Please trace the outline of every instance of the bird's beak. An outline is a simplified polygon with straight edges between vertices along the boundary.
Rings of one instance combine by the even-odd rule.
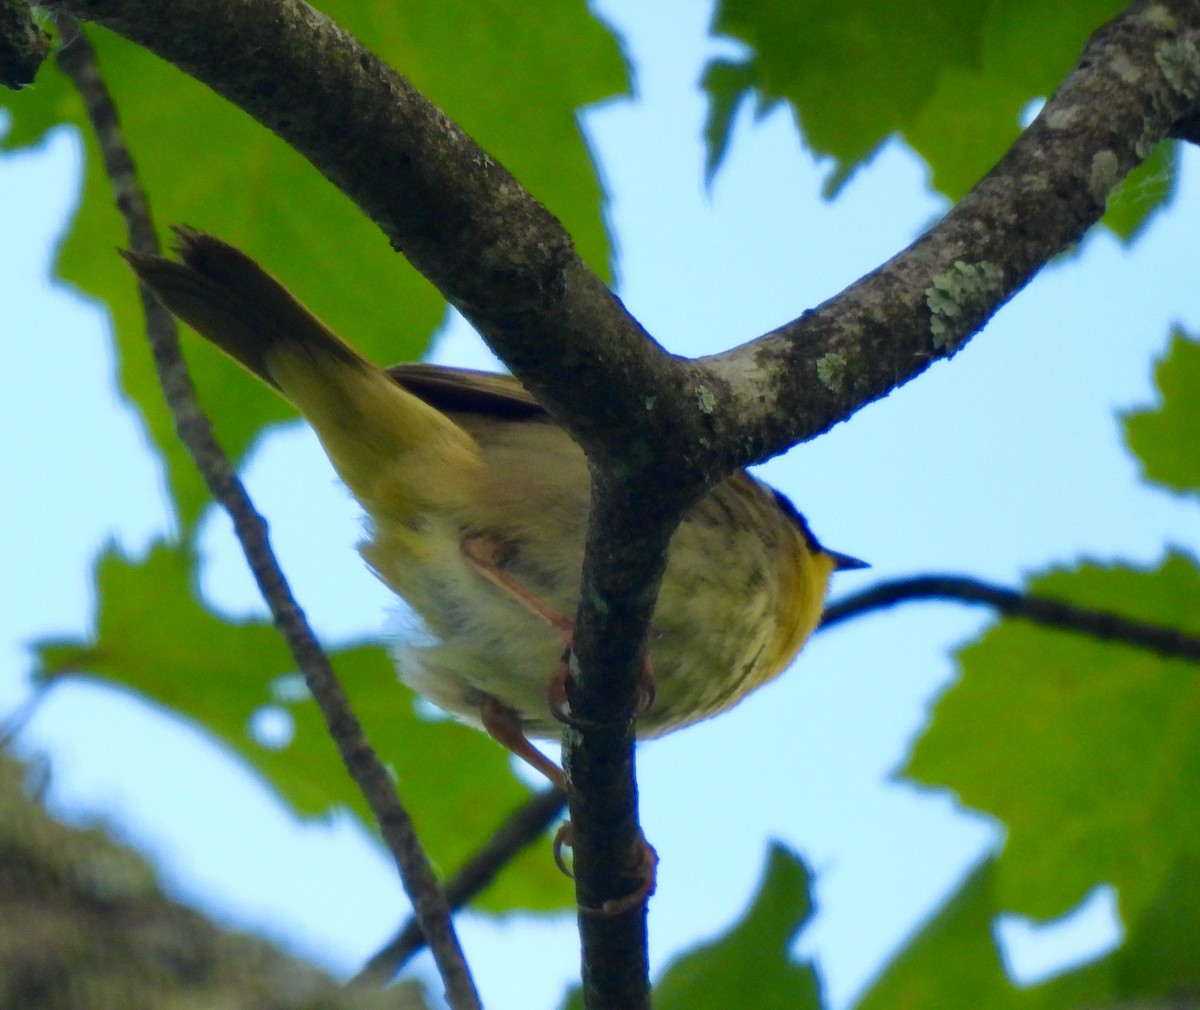
[[[827,551],[834,563],[833,568],[834,571],[842,571],[869,568],[870,564],[851,556],[834,551]]]

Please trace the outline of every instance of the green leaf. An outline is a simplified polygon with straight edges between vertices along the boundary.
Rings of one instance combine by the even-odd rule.
[[[996,918],[1002,910],[996,900],[996,865],[990,858],[977,867],[926,924],[918,928],[866,992],[854,1010],[960,1010],[963,1006],[985,1010],[1073,1010],[1160,999],[1195,990],[1200,983],[1200,961],[1196,957],[1200,937],[1198,869],[1194,862],[1181,863],[1171,872],[1161,895],[1150,906],[1121,949],[1031,987],[1018,987],[1008,978],[993,937]]]
[[[408,78],[502,164],[564,223],[581,255],[602,278],[609,279],[611,248],[604,221],[606,197],[592,156],[578,123],[580,109],[630,94],[631,71],[616,33],[581,4],[564,4],[556,0],[443,3],[436,0],[373,0],[323,0],[320,7]]]
[[[1176,194],[1178,176],[1179,146],[1175,141],[1160,143],[1144,162],[1126,177],[1110,195],[1102,223],[1126,245],[1132,244],[1143,232],[1155,214],[1167,207]]]
[[[753,1007],[757,1010],[801,1010],[822,1007],[818,980],[810,962],[793,962],[789,952],[792,941],[812,914],[809,876],[800,858],[777,842],[772,844],[759,890],[744,916],[724,935],[682,954],[667,967],[654,989],[654,1006],[660,1010],[711,1007]]]
[[[965,1006],[977,1010],[1068,1010],[1108,1004],[1113,990],[1109,958],[1066,973],[1036,988],[1019,988],[1008,979],[992,934],[997,913],[995,863],[989,858],[976,867],[929,921],[919,928],[869,988],[854,1010],[959,1010]]]
[[[369,356],[384,363],[421,355],[446,311],[440,295],[389,248],[385,239],[347,200],[281,140],[202,86],[150,54],[107,33],[89,31],[97,46],[100,65],[121,112],[123,129],[163,230],[168,223],[187,223],[218,234],[247,251],[292,287],[300,298]],[[627,92],[627,67],[612,34],[581,7],[548,1],[530,4],[329,1],[323,8],[411,78],[473,134],[562,219],[585,258],[605,276],[610,250],[604,224],[604,195],[576,119],[580,107]],[[149,435],[166,461],[169,485],[185,532],[192,529],[209,497],[177,441],[145,347],[144,324],[132,276],[112,250],[126,242],[79,100],[61,75],[46,67],[34,89],[0,97],[12,114],[12,127],[1,146],[10,150],[36,143],[52,126],[79,125],[86,139],[85,183],[78,215],[61,250],[57,272],[69,283],[110,305],[117,334],[121,388],[142,413]],[[184,339],[197,383],[226,450],[239,459],[263,425],[289,416],[289,408],[199,340]]]
[[[997,868],[997,891],[1005,907],[1041,919],[1059,916],[1076,905],[1098,882],[1115,884],[1125,921],[1138,919],[1180,859],[1191,859],[1200,849],[1200,681],[1195,664],[1164,660],[1149,652],[1011,620],[1000,623],[958,654],[962,678],[938,701],[930,728],[914,749],[906,773],[921,783],[952,788],[964,803],[998,818],[1007,827],[1007,842]],[[1029,592],[1191,632],[1200,633],[1200,573],[1192,557],[1171,553],[1157,570],[1142,570],[1086,564],[1031,580]]]
[[[158,545],[140,562],[129,561],[111,547],[99,558],[96,575],[98,606],[94,633],[88,641],[47,641],[38,644],[41,681],[82,674],[131,690],[187,720],[241,757],[298,817],[319,818],[346,807],[373,833],[374,821],[342,765],[314,701],[297,684],[292,658],[274,627],[260,622],[228,623],[203,608],[194,591],[194,558],[186,549]],[[412,693],[400,684],[385,650],[369,643],[333,652],[330,657],[377,754],[395,772],[401,796],[415,820],[424,845],[443,871],[452,871],[530,794],[511,776],[505,752],[482,734],[448,721],[433,722],[416,717]],[[570,885],[555,868],[547,847],[535,847],[516,861],[485,895],[479,906],[492,911],[561,909],[569,903]],[[259,742],[250,731],[255,714],[272,709],[291,721],[291,739],[278,747]]]
[[[831,156],[834,163],[831,183],[834,187],[894,132],[912,123],[932,97],[944,67],[978,68],[986,8],[977,4],[946,5],[921,2],[898,5],[862,0],[840,3],[817,0],[722,0],[714,15],[712,31],[738,39],[753,48],[753,56],[741,69],[766,102],[788,100],[801,123],[806,141],[816,153]],[[728,97],[713,93],[711,99],[729,101]]]
[[[990,928],[996,912],[991,860],[977,867],[929,922],[919,928],[867,991],[854,1010],[905,1010],[910,1007],[931,1010],[968,1007],[984,1010],[1014,1006],[1016,994],[1001,965]]]
[[[750,97],[755,81],[755,71],[751,63],[717,59],[710,62],[704,72],[701,85],[710,97],[709,110],[704,129],[706,152],[705,177],[707,186],[711,184],[726,154],[734,119],[743,99]]]
[[[1077,60],[1082,44],[1095,29],[1126,6],[1121,0],[1098,0],[1048,5],[1029,0],[999,0],[955,5],[925,0],[900,5],[861,0],[835,4],[825,0],[720,0],[711,30],[749,45],[752,52],[741,64],[714,58],[703,78],[710,104],[706,136],[708,165],[713,172],[725,154],[732,115],[743,98],[756,93],[763,108],[785,100],[793,111],[809,147],[832,162],[825,190],[831,196],[888,138],[899,134],[930,167],[933,187],[956,201],[996,163],[1020,133],[1020,117],[1031,101],[1050,95]],[[1175,160],[1165,153],[1114,198],[1105,223],[1127,242],[1141,229],[1150,212],[1168,199],[1174,186]]]
[[[1162,999],[1179,993],[1200,991],[1200,883],[1200,860],[1188,855],[1179,859],[1166,876],[1160,892],[1147,907],[1145,915],[1134,926],[1124,946],[1115,959],[1116,994],[1126,999]]]
[[[1195,448],[1200,436],[1200,343],[1178,328],[1174,333],[1168,353],[1158,362],[1155,372],[1156,383],[1163,400],[1162,407],[1132,412],[1124,417],[1125,438],[1130,448],[1141,462],[1145,478],[1181,492],[1194,494],[1200,491],[1200,465]]]
[[[978,63],[967,67],[960,61],[945,60],[936,89],[910,126],[900,126],[906,141],[932,168],[934,188],[956,201],[988,171],[1019,135],[1021,115],[1031,101],[1050,96],[1077,61],[1088,36],[1127,5],[1121,0],[1081,0],[1068,4],[1045,4],[1030,0],[1003,0],[972,6],[985,12]]]

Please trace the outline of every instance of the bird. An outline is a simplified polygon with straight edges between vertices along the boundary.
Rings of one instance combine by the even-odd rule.
[[[418,641],[399,644],[394,654],[401,680],[444,711],[487,732],[564,789],[563,771],[529,741],[561,736],[561,689],[577,606],[591,491],[584,451],[512,375],[417,363],[380,368],[339,337],[254,260],[223,240],[188,227],[176,227],[178,259],[123,251],[135,274],[174,315],[288,400],[312,427],[338,476],[365,512],[365,537],[358,550],[373,573],[415,612],[424,628]],[[818,625],[833,572],[866,567],[864,562],[822,546],[788,498],[742,469],[718,484],[686,513],[673,536],[651,626],[645,690],[634,728],[639,739],[655,737],[721,713],[786,669]]]

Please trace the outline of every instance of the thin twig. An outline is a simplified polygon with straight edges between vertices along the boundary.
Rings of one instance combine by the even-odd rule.
[[[451,921],[448,905],[387,770],[370,746],[342,688],[290,590],[270,547],[265,525],[213,435],[210,423],[200,407],[179,346],[177,329],[172,317],[143,285],[141,293],[155,365],[179,435],[195,461],[214,497],[227,510],[256,580],[323,716],[345,764],[371,809],[394,860],[446,986],[446,999],[455,1010],[479,1008],[479,999]],[[68,42],[59,51],[59,64],[83,96],[134,252],[157,255],[159,249],[147,200],[121,132],[117,111],[102,79],[92,47],[76,23],[60,18],[57,24]]]
[[[1172,628],[1140,621],[1109,612],[1026,594],[972,578],[948,575],[931,575],[884,582],[828,606],[820,626],[822,630],[867,612],[911,601],[936,599],[987,605],[1008,616],[1106,641],[1141,648],[1167,658],[1200,662],[1200,638]]]
[[[509,816],[483,847],[467,860],[457,873],[446,879],[443,890],[451,909],[457,911],[471,901],[486,888],[512,859],[542,835],[564,809],[566,796],[556,788],[550,788],[536,794]],[[425,946],[424,934],[415,918],[410,918],[389,942],[370,958],[349,984],[371,988],[384,985],[396,975],[408,960]]]

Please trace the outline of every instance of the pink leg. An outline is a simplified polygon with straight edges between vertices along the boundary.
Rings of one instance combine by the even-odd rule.
[[[599,908],[578,907],[586,914],[603,917],[611,917],[633,909],[648,899],[656,890],[658,857],[657,852],[642,836],[639,840],[639,862],[632,875],[638,880],[638,885],[628,894],[618,899],[610,899]],[[555,835],[553,846],[555,862],[565,875],[574,876],[563,858],[562,849],[571,846],[574,826],[568,821],[561,825]]]
[[[567,787],[563,770],[533,746],[523,732],[518,714],[497,699],[489,697],[481,707],[481,720],[485,729],[492,738],[542,774],[564,793]]]
[[[547,690],[550,712],[566,724],[575,724],[567,711],[566,682],[569,675],[569,662],[573,639],[573,622],[503,570],[504,551],[502,544],[481,534],[464,537],[461,546],[462,554],[482,576],[545,621],[562,639],[564,651],[550,679]],[[499,743],[545,776],[564,793],[568,787],[563,770],[534,747],[524,734],[518,713],[495,698],[489,697],[481,706],[481,720],[485,729]],[[624,898],[607,901],[600,909],[580,909],[589,915],[615,916],[638,906],[653,894],[656,886],[657,852],[643,837],[640,841],[640,858],[636,873],[639,885]],[[651,655],[647,649],[642,672],[638,714],[645,713],[652,705],[656,693]],[[562,854],[563,846],[569,846],[572,830],[570,821],[560,826],[554,840],[554,858],[560,869],[570,875]]]
[[[482,576],[544,620],[560,635],[565,646],[570,646],[573,633],[573,622],[503,570],[502,566],[504,552],[503,545],[491,538],[476,533],[463,538],[460,549],[463,555]]]
[[[551,606],[506,572],[502,567],[505,553],[503,544],[484,535],[473,534],[464,537],[460,548],[463,555],[482,576],[543,620],[559,634],[564,646],[564,652],[550,679],[547,692],[550,711],[555,718],[568,725],[575,724],[569,714],[566,693],[566,681],[569,675],[569,654],[573,644],[573,621]],[[656,691],[651,654],[647,649],[643,666],[637,715],[644,713],[652,706]]]

